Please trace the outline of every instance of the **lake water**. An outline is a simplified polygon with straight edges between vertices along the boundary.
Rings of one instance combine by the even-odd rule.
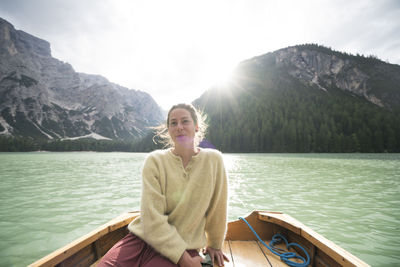
[[[282,211],[292,216],[373,266],[400,266],[400,154],[223,154],[229,177],[230,192],[229,215],[230,220],[247,214],[254,210]],[[25,266],[86,233],[124,212],[139,209],[140,195],[140,177],[141,167],[146,154],[138,153],[106,153],[84,152],[56,153],[38,152],[36,153],[0,153],[0,266]]]

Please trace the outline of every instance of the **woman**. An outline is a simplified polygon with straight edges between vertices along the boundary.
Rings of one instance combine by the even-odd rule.
[[[130,233],[113,247],[103,258],[98,266],[141,266],[201,267],[201,260],[198,251],[205,247],[204,251],[209,254],[212,260],[220,266],[224,266],[224,260],[228,260],[221,250],[226,229],[227,207],[227,179],[221,153],[211,149],[202,149],[197,146],[204,134],[206,128],[202,117],[191,104],[179,104],[172,107],[168,112],[166,129],[159,131],[158,136],[167,138],[172,147],[165,150],[158,150],[149,154],[144,164],[142,182],[141,216],[128,225]]]

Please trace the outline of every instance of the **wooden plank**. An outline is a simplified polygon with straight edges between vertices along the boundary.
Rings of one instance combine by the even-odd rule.
[[[349,252],[338,246],[331,241],[327,239],[302,223],[295,219],[289,215],[280,213],[268,212],[258,212],[258,218],[263,221],[267,222],[271,222],[282,226],[301,236],[310,242],[320,250],[327,254],[328,256],[333,258],[337,262],[341,265],[347,267],[366,267],[370,266]]]
[[[243,241],[256,240],[256,237],[246,224],[246,223],[241,220],[237,220],[228,223],[228,227],[225,239],[228,240],[241,240]],[[245,218],[248,222],[262,239],[271,239],[273,233],[275,229],[274,224],[265,222],[258,219],[258,212],[253,212]]]
[[[229,260],[229,262],[226,262],[225,260],[224,266],[227,267],[234,267],[231,251],[231,250],[230,246],[229,241],[224,241],[224,243],[222,249],[223,253],[226,255]],[[219,265],[214,265],[217,266]]]
[[[316,246],[314,246],[311,242],[300,235],[298,235],[289,231],[285,234],[284,235],[287,239],[289,243],[296,243],[306,250],[310,257],[310,266],[314,266],[315,255],[317,250],[318,250]],[[298,254],[304,257],[306,257],[306,256],[302,250],[298,248],[294,247]]]
[[[60,263],[94,242],[103,236],[115,230],[125,226],[131,222],[135,217],[139,216],[139,212],[134,212],[121,215],[116,218],[93,231],[88,234],[81,237],[61,248],[48,255],[29,265],[29,267],[50,266],[54,266]]]
[[[260,242],[258,240],[258,243],[260,247],[266,255],[268,259],[274,267],[287,267],[288,265],[282,261],[281,261],[280,257],[273,253]],[[274,247],[276,247],[284,250],[287,251],[286,246],[285,244],[279,244]],[[303,262],[299,259],[289,259],[297,263],[301,263]],[[293,249],[290,249],[289,252],[297,252]],[[266,241],[263,241],[267,244],[269,244],[270,240]]]
[[[281,226],[299,235],[301,234],[301,225],[297,223],[299,222],[288,215],[282,213],[276,212],[259,212],[258,215],[258,219],[266,222],[270,222]]]
[[[99,259],[91,265],[88,267],[96,267],[99,262],[100,262],[101,258]]]
[[[60,264],[60,267],[68,266],[72,266],[81,267],[92,265],[91,264],[96,261],[96,257],[92,246],[90,245],[89,245],[65,260]]]
[[[100,238],[94,243],[97,255],[97,259],[101,257],[110,250],[112,246],[113,246],[119,241],[127,235],[129,231],[128,231],[126,227],[124,227],[109,233],[106,235]]]
[[[269,262],[258,245],[256,241],[230,241],[230,245],[232,253],[233,263],[235,267],[245,267],[250,266],[255,267],[259,266],[261,267],[270,266]]]
[[[331,241],[327,239],[310,228],[304,225],[302,229],[302,236],[313,244],[326,254],[331,257],[342,266],[349,267],[368,267],[369,265],[347,251],[337,245]]]

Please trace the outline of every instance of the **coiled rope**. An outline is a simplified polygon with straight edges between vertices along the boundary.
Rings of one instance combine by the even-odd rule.
[[[290,266],[297,267],[305,267],[309,265],[310,263],[310,259],[309,255],[305,249],[298,244],[296,243],[288,243],[287,239],[282,235],[278,233],[273,236],[271,241],[268,246],[259,236],[255,231],[252,226],[248,223],[246,219],[239,217],[239,219],[245,222],[260,242],[271,251],[271,252],[280,257],[280,259],[288,265]],[[284,241],[288,250],[291,247],[297,247],[299,248],[305,253],[307,260],[303,257],[294,252],[288,252],[282,249],[278,248],[275,247],[275,245],[280,243]],[[295,258],[299,259],[303,261],[302,263],[298,263],[291,260],[289,259],[293,259]],[[284,253],[279,253],[282,252]]]

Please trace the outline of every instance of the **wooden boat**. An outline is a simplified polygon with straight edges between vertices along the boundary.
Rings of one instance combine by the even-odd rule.
[[[279,212],[274,212],[254,211],[245,218],[262,240],[269,242],[272,238],[274,234],[279,233],[286,237],[289,242],[294,242],[300,245],[306,250],[309,255],[310,260],[308,266],[370,266],[345,250],[341,248],[290,216]],[[33,263],[28,267],[49,266],[95,266],[102,256],[119,240],[128,233],[126,226],[135,218],[139,216],[139,212],[132,212],[121,215],[95,230]],[[286,263],[282,262],[280,258],[264,246],[256,237],[243,220],[228,222],[228,228],[224,245],[223,250],[230,260],[224,265],[237,267],[242,266],[288,266]],[[292,247],[289,251],[295,251],[303,257],[306,257],[305,253],[296,247]],[[302,259],[291,259],[295,262],[302,263]],[[287,247],[283,244],[276,246],[282,248]]]

